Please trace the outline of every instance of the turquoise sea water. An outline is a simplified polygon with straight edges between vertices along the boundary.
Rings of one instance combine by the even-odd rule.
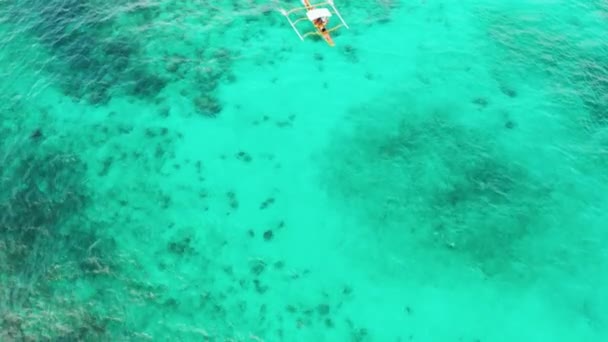
[[[508,1],[382,0],[335,2],[351,29],[334,31],[334,49],[315,38],[301,42],[277,9],[299,6],[298,1],[2,0],[0,6],[0,341],[608,341],[608,2],[601,0]]]

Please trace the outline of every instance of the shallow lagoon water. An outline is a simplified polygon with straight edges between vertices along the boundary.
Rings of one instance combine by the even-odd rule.
[[[335,1],[351,29],[336,31],[334,49],[315,38],[301,42],[275,8],[297,6],[297,2],[241,1],[127,1],[17,0],[0,2],[0,116],[0,219],[0,339],[7,340],[357,341],[605,341],[608,337],[608,248],[608,96],[608,6],[605,1]]]

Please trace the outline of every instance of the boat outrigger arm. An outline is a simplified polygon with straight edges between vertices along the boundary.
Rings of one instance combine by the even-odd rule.
[[[280,13],[285,16],[293,29],[301,40],[304,40],[307,36],[314,35],[318,35],[324,38],[329,44],[333,46],[333,42],[329,36],[330,32],[334,31],[343,26],[349,29],[349,27],[342,17],[340,13],[334,5],[334,0],[327,0],[324,2],[311,4],[307,1],[304,1],[306,7],[300,7],[289,10],[279,9]],[[314,23],[320,19],[332,17],[332,12],[327,8],[318,8],[317,6],[327,5],[332,9],[334,14],[340,19],[341,23],[331,28],[324,29],[321,33],[318,30],[301,34],[297,27],[297,24],[303,21],[309,21]],[[298,18],[292,21],[289,15],[306,10],[306,15]]]

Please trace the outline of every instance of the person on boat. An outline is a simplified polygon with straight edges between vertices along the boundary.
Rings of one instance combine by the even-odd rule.
[[[321,17],[316,19],[315,19],[314,23],[322,32],[326,32],[327,31],[326,26],[329,20],[327,17]]]

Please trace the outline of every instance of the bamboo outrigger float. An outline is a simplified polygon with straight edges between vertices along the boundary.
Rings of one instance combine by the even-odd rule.
[[[300,39],[303,40],[307,37],[313,35],[321,36],[331,47],[336,46],[330,34],[332,32],[343,26],[350,29],[336,8],[333,0],[327,0],[324,2],[313,4],[308,0],[302,0],[304,7],[295,8],[288,11],[280,9],[281,14],[285,16],[292,27]],[[303,21],[309,21],[315,26],[315,31],[307,32],[303,34],[297,29],[297,24]],[[340,19],[342,23],[328,29],[329,18],[334,14]],[[298,18],[292,21],[290,15],[306,10],[306,15]],[[333,11],[324,7],[318,7],[318,6],[328,5]]]

